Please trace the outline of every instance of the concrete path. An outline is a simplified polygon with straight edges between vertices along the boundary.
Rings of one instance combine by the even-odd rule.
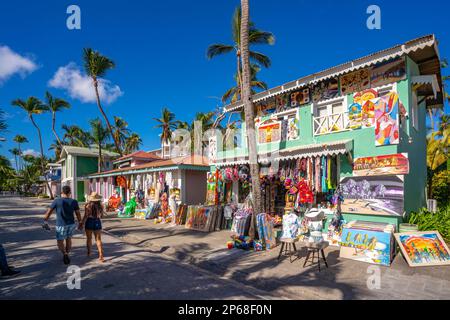
[[[96,259],[86,257],[84,245],[84,236],[79,232],[74,239],[74,250],[72,254],[72,264],[81,267],[81,290],[68,290],[67,285],[67,268],[62,262],[62,258],[56,247],[54,231],[48,232],[41,228],[42,215],[45,210],[46,201],[34,201],[0,197],[0,241],[6,250],[9,263],[23,272],[19,276],[12,278],[0,278],[0,299],[266,299],[275,298],[267,293],[224,278],[194,266],[179,262],[170,257],[149,249],[126,244],[116,238],[107,235],[103,236],[107,262],[100,265]]]

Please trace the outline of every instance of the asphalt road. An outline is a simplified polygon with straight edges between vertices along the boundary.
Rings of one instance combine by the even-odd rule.
[[[103,236],[106,262],[102,264],[97,262],[95,249],[91,259],[86,256],[84,235],[78,232],[74,238],[74,249],[72,253],[72,266],[80,267],[80,289],[69,289],[67,285],[68,278],[74,275],[67,273],[67,267],[63,264],[61,255],[57,250],[54,238],[54,224],[51,223],[52,231],[45,231],[42,227],[42,218],[45,208],[26,200],[18,198],[9,198],[2,196],[0,200],[0,242],[6,250],[9,263],[23,272],[15,278],[0,278],[0,299],[221,299],[268,299],[273,298],[264,292],[218,276],[193,266],[175,260],[161,253],[123,243],[116,238],[107,235]]]

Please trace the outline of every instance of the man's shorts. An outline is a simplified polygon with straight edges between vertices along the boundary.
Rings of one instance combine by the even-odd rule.
[[[65,240],[71,238],[72,238],[73,234],[76,229],[76,224],[70,224],[72,225],[60,226],[56,226],[56,238],[58,241]]]

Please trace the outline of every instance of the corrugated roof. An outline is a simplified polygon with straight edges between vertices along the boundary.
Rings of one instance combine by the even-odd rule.
[[[437,68],[436,61],[431,61],[435,71],[439,69],[439,53],[437,49],[435,35],[428,35],[411,40],[399,45],[373,53],[368,55],[348,62],[298,79],[256,94],[252,97],[254,103],[270,98],[274,96],[292,91],[306,86],[306,85],[315,83],[363,68],[371,66],[381,62],[402,56],[407,54],[420,65],[424,63],[428,63],[432,60],[437,60]],[[223,107],[225,112],[229,112],[237,110],[243,107],[241,100]],[[423,54],[418,54],[418,51],[423,51]],[[427,48],[432,50],[426,50]]]
[[[63,158],[65,153],[70,154],[86,156],[98,157],[99,151],[99,149],[95,147],[87,147],[89,148],[82,147],[68,146],[64,146],[62,147],[61,158]],[[114,152],[107,151],[102,149],[102,155],[106,155],[110,157],[115,157],[119,156],[119,154]]]
[[[157,160],[162,158],[158,156],[153,152],[151,153],[143,151],[136,151],[136,152],[129,154],[119,158],[114,161],[115,162],[121,161],[133,158],[146,159],[153,160]]]

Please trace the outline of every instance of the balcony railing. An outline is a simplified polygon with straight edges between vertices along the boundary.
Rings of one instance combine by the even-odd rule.
[[[338,113],[330,115],[319,117],[313,117],[314,131],[314,135],[320,135],[333,133],[343,131],[349,130],[349,122],[348,112]]]

